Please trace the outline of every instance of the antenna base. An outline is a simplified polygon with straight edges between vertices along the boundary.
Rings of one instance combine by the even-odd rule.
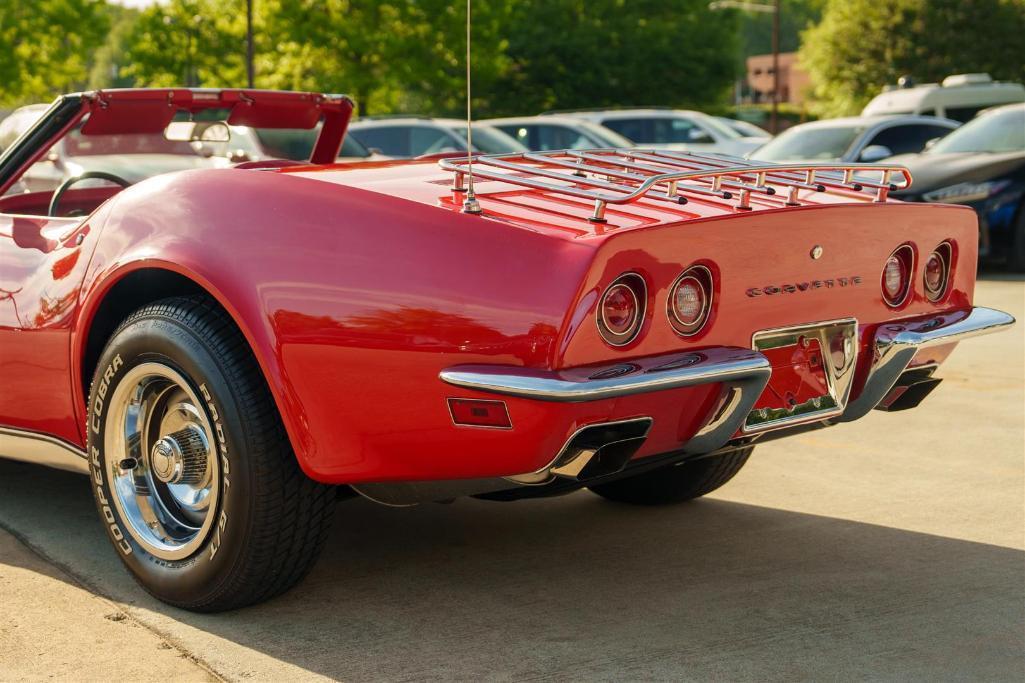
[[[462,212],[470,214],[482,214],[482,208],[476,197],[471,195],[464,200],[462,207]]]

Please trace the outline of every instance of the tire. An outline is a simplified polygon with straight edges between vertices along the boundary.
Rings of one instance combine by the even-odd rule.
[[[731,453],[668,465],[633,476],[587,487],[593,492],[602,497],[616,502],[643,505],[662,505],[684,502],[704,495],[721,487],[736,475],[746,462],[755,447],[751,446]]]
[[[327,534],[336,498],[335,487],[319,484],[302,474],[266,384],[249,346],[229,317],[205,297],[169,298],[144,307],[130,315],[113,334],[102,353],[89,392],[88,447],[93,495],[108,535],[129,572],[145,590],[166,603],[192,611],[215,612],[239,608],[277,596],[296,584],[313,566]]]

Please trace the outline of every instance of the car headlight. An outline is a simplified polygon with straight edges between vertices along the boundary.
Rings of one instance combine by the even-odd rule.
[[[1008,180],[996,180],[998,181],[972,182],[965,182],[924,193],[922,196],[925,201],[932,202],[963,203],[984,199],[1003,190],[1011,182]]]

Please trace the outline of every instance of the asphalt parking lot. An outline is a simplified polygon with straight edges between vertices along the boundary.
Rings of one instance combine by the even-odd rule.
[[[308,580],[280,600],[227,615],[196,615],[168,608],[141,592],[108,547],[83,478],[17,463],[0,462],[0,679],[294,680],[319,676],[349,680],[473,679],[1021,680],[1025,671],[1025,324],[1013,331],[964,343],[940,372],[945,381],[919,410],[895,414],[874,413],[860,422],[761,447],[734,481],[702,501],[673,508],[639,509],[607,503],[585,492],[550,500],[502,504],[468,500],[408,509],[384,508],[359,499],[340,504],[327,551]],[[1000,308],[1025,321],[1025,280],[990,274],[979,285],[976,303]]]

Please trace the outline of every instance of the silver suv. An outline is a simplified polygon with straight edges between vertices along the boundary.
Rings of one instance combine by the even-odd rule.
[[[699,111],[649,108],[567,112],[560,112],[559,116],[571,116],[581,118],[608,128],[632,141],[634,145],[701,152],[710,152],[742,156],[764,143],[764,138],[750,138],[744,136],[733,128]]]

